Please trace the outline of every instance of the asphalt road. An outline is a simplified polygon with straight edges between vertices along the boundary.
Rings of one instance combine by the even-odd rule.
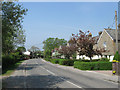
[[[5,84],[6,82],[6,88],[85,88],[83,89],[88,88],[118,88],[118,84],[110,81],[105,80],[102,78],[100,77],[105,77],[107,76],[96,74],[98,73],[86,72],[88,71],[75,70],[70,67],[68,69],[66,66],[62,66],[49,63],[41,59],[31,59],[23,62],[20,66],[11,76],[4,80],[3,81]]]

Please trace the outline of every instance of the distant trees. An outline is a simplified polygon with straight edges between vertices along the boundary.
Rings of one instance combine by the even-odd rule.
[[[53,38],[47,38],[44,42],[43,40],[44,48],[43,46],[44,52],[44,56],[47,57],[51,57],[52,53],[51,51],[55,48],[57,48],[61,45],[63,45],[63,46],[67,44],[67,41],[63,39]]]
[[[31,52],[31,56],[30,54],[31,58],[36,58],[40,57],[41,53],[40,49],[38,47],[34,46],[33,46],[28,50]]]

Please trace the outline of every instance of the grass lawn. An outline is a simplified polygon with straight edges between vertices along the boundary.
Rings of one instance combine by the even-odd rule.
[[[4,70],[2,70],[2,76],[7,76],[11,75],[20,64],[26,60],[21,60],[23,61],[20,61],[13,65],[9,66],[10,67]]]

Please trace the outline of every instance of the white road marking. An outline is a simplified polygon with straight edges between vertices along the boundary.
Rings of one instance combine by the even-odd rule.
[[[67,81],[65,80],[67,79],[65,79],[61,77],[60,78],[71,84],[79,88],[83,88],[79,86],[67,80]]]
[[[54,75],[56,74],[48,70],[47,71],[53,75]]]
[[[83,88],[79,86],[65,79],[60,77],[62,79],[68,83],[73,85],[79,88]],[[56,74],[48,70],[41,66],[41,68],[45,69],[47,71],[53,75],[57,75]],[[42,61],[44,61],[43,59]],[[51,63],[51,65],[52,65],[52,64]]]
[[[41,68],[46,70],[48,72],[53,75],[54,75],[56,74],[48,70],[41,66]]]
[[[79,88],[83,88],[69,81],[66,81],[69,83]]]

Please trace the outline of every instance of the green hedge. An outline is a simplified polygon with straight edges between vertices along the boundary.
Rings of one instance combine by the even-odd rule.
[[[51,59],[51,62],[54,64],[59,64],[60,61],[64,59]]]
[[[23,60],[24,57],[21,55],[19,55],[19,52],[15,52],[17,53],[13,53],[6,55],[2,55],[2,69],[5,70],[3,69],[10,68],[8,67],[16,63],[21,60]]]
[[[83,70],[112,70],[112,62],[83,62],[75,61],[74,64],[74,68],[77,68]]]
[[[61,65],[73,66],[74,64],[74,60],[60,60],[59,63]]]
[[[51,61],[51,59],[49,58],[43,58],[47,61]]]

